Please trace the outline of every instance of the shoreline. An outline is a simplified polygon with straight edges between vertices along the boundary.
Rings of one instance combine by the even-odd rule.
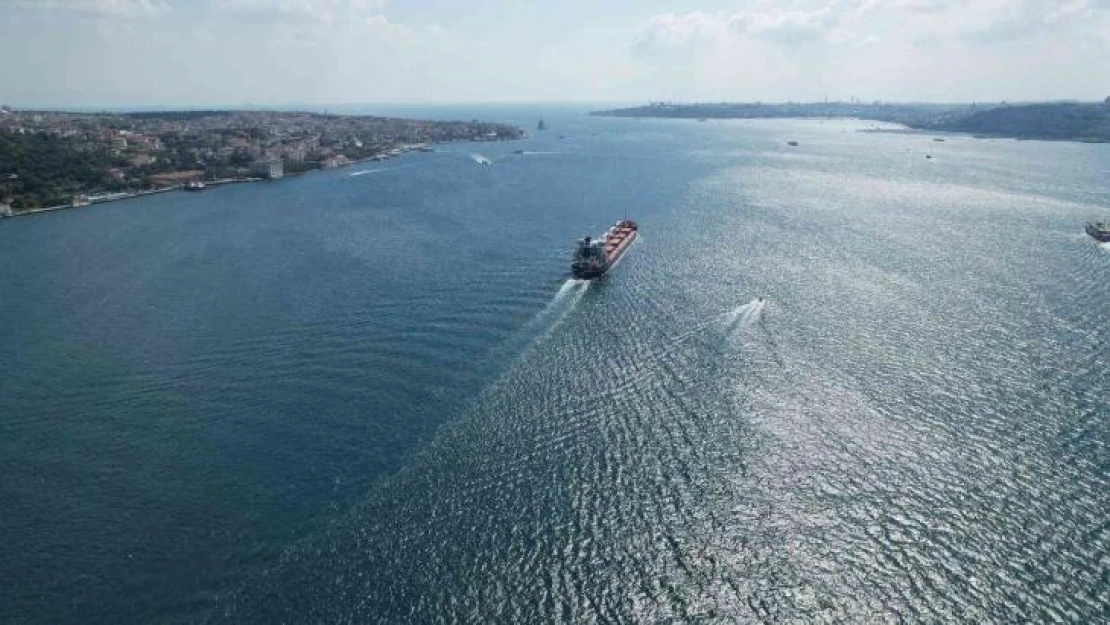
[[[1110,143],[1110,101],[1104,102],[1053,102],[1009,105],[1004,102],[983,104],[875,103],[871,104],[834,102],[788,103],[736,103],[676,104],[660,102],[626,108],[592,111],[589,115],[609,118],[707,120],[838,119],[897,124],[905,128],[928,133],[945,133],[965,135],[975,138],[1084,143],[1089,144]]]
[[[212,181],[204,181],[207,188],[235,184],[273,181],[300,176],[315,171],[330,171],[368,162],[384,162],[410,152],[434,152],[433,146],[444,144],[464,143],[468,142],[481,143],[490,142],[479,139],[462,139],[462,140],[439,142],[426,142],[415,144],[402,144],[382,153],[357,159],[350,159],[346,162],[332,167],[319,166],[283,175],[281,178],[245,177],[226,178]],[[149,189],[133,192],[123,192],[89,196],[88,203],[59,205],[26,210],[14,211],[7,215],[0,215],[0,222],[4,219],[36,215],[45,213],[86,208],[95,205],[134,199],[152,195],[185,190],[184,183],[155,189]]]
[[[0,217],[32,215],[176,190],[188,182],[219,178],[209,185],[256,178],[277,179],[317,169],[330,169],[367,159],[385,160],[411,150],[430,150],[432,144],[520,139],[525,136],[523,129],[503,123],[472,121],[440,121],[360,115],[332,115],[299,111],[227,111],[223,110],[102,113],[19,111],[6,108],[0,116],[0,160],[4,160],[0,185]],[[25,162],[15,156],[29,154]],[[196,184],[189,191],[201,190]]]
[[[12,218],[65,210],[88,208],[90,206],[133,199],[176,191],[184,190],[185,185],[174,185],[166,187],[132,192],[122,192],[90,197],[87,203],[71,204],[37,208],[24,211],[13,211],[8,217]],[[248,178],[236,178],[222,179],[204,183],[210,187],[232,184],[263,181],[268,179],[252,177]]]

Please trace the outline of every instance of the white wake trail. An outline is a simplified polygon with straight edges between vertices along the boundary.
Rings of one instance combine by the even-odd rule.
[[[411,164],[407,164],[405,165],[400,165],[389,167],[384,167],[361,170],[347,174],[351,177],[357,177],[370,174],[389,172],[408,168],[414,166]]]
[[[757,298],[737,307],[725,315],[725,328],[726,332],[731,333],[743,328],[752,326],[760,320],[767,302],[761,298]]]
[[[537,317],[542,326],[546,326],[542,334],[545,335],[555,328],[577,305],[589,288],[591,282],[587,280],[568,279],[560,288],[549,304]]]
[[[589,288],[591,282],[582,280],[568,279],[561,286],[544,308],[534,316],[495,350],[490,357],[490,361],[514,360],[531,347],[551,334],[574,310]]]
[[[588,290],[591,283],[586,280],[568,279],[561,286],[545,307],[521,328],[520,334],[532,342],[547,335],[556,327],[571,313]]]

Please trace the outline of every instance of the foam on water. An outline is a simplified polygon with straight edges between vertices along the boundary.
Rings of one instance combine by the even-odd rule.
[[[591,280],[566,279],[545,306],[492,352],[486,359],[486,366],[503,367],[507,359],[511,361],[548,336],[573,312],[590,288]]]
[[[408,168],[412,165],[400,165],[393,167],[387,167],[363,170],[353,172],[348,175],[351,177],[357,177],[365,175],[399,170]]]
[[[767,304],[766,300],[761,298],[757,298],[737,307],[725,315],[725,327],[727,332],[733,332],[746,327],[750,327],[761,319],[764,309]]]

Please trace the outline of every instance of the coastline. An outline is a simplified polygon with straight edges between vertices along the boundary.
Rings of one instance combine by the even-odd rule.
[[[525,136],[523,129],[502,123],[471,121],[438,121],[358,115],[335,115],[293,111],[182,111],[119,113],[82,113],[58,111],[5,111],[0,117],[0,217],[32,215],[181,189],[183,183],[192,192],[204,187],[187,183],[211,180],[213,185],[281,178],[317,169],[330,169],[368,160],[382,161],[415,150],[432,151],[431,144],[519,139]]]
[[[357,159],[349,159],[345,162],[330,167],[318,166],[284,175],[280,178],[250,177],[241,177],[227,178],[204,182],[207,187],[212,187],[243,183],[264,182],[300,176],[313,171],[325,171],[344,168],[363,163],[387,161],[409,152],[427,152],[434,151],[431,146],[449,143],[484,142],[480,139],[462,139],[464,140],[437,142],[425,142],[414,144],[401,144],[381,153]],[[17,211],[13,211],[7,215],[0,215],[0,219],[30,216],[52,212],[88,208],[89,206],[139,198],[152,195],[184,190],[184,183],[165,187],[131,192],[110,193],[90,196],[87,203],[75,203]],[[528,135],[522,135],[522,139]]]
[[[856,131],[863,133],[920,135],[927,136],[942,135],[963,137],[975,139],[1006,139],[1016,141],[1039,141],[1055,143],[1071,143],[1095,145],[1110,144],[1110,138],[1080,136],[1072,137],[1062,137],[1044,136],[1013,133],[990,133],[950,128],[942,128],[899,122],[851,116],[814,117],[810,116],[767,116],[763,117],[709,117],[704,119],[723,120],[746,120],[750,121],[769,120],[798,120],[802,121],[837,120],[898,124],[901,128],[867,128]],[[621,115],[598,115],[596,116],[633,119],[668,119],[684,121],[701,121],[695,118],[661,115],[645,115],[636,117]]]
[[[166,187],[132,192],[125,192],[106,194],[99,196],[92,196],[87,203],[69,204],[37,208],[24,211],[13,211],[8,217],[13,218],[63,210],[87,208],[94,205],[139,198],[147,196],[183,190],[186,185],[174,185]],[[264,181],[264,178],[248,177],[244,178],[234,178],[218,180],[204,183],[209,187],[240,183]]]
[[[981,138],[1087,143],[1110,143],[1110,102],[1054,102],[1021,104],[991,103],[942,104],[830,102],[792,103],[732,103],[680,104],[656,102],[643,106],[590,112],[594,116],[668,119],[843,119],[898,124],[908,129],[925,133],[949,133]]]

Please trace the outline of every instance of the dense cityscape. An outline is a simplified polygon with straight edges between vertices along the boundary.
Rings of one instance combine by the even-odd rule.
[[[99,114],[18,110],[0,108],[0,215],[10,215],[50,207],[73,206],[194,185],[273,178],[319,168],[331,168],[362,160],[391,158],[407,150],[431,150],[431,144],[455,141],[492,141],[522,138],[524,131],[507,125],[469,121],[440,122],[365,116],[339,116],[304,112],[206,111]]]

